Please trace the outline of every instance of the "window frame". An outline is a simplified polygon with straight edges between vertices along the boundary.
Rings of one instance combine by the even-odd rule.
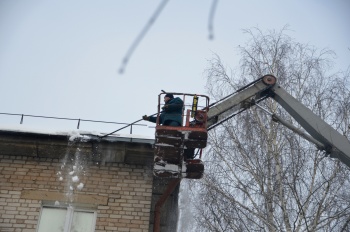
[[[90,205],[81,204],[77,204],[71,203],[73,204],[65,203],[60,203],[60,205],[55,205],[55,202],[49,201],[51,202],[42,202],[42,203],[40,211],[39,218],[37,225],[36,232],[39,232],[40,223],[42,218],[43,210],[44,208],[57,209],[64,209],[68,210],[66,212],[65,219],[63,227],[64,228],[63,232],[70,232],[72,225],[74,214],[74,212],[84,212],[93,213],[93,220],[94,218],[92,225],[91,232],[94,232],[95,230],[97,219],[97,208],[96,206],[94,207]]]

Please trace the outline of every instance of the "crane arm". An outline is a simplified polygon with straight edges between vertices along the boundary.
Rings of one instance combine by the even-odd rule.
[[[248,108],[254,105],[255,103],[268,97],[272,98],[282,106],[306,131],[309,135],[306,134],[297,129],[292,125],[275,115],[273,115],[273,120],[278,121],[281,123],[315,144],[319,149],[324,150],[332,157],[339,159],[349,167],[350,167],[350,143],[348,139],[333,128],[317,115],[296,99],[284,90],[281,86],[276,84],[276,78],[271,75],[267,75],[248,85],[234,94],[221,101],[210,106],[208,114],[207,128],[209,128],[223,120],[228,116],[228,111],[230,115],[240,110]]]
[[[207,125],[207,129],[208,128],[218,123],[223,120],[228,116],[242,109],[246,109],[254,105],[254,102],[262,99],[267,96],[269,92],[268,90],[274,86],[276,78],[272,79],[271,76],[265,76],[251,83],[237,91],[236,93],[228,97],[224,98],[224,99],[209,106]]]
[[[323,145],[323,149],[332,157],[340,159],[345,164],[350,167],[350,143],[348,139],[333,128],[317,115],[287,92],[279,85],[275,85],[271,90],[272,92],[271,97],[277,101],[309,134]]]

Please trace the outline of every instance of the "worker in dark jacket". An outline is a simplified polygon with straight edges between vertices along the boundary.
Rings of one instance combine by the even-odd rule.
[[[164,96],[164,100],[165,104],[162,108],[162,110],[160,114],[159,123],[165,126],[173,126],[175,127],[182,126],[182,112],[184,103],[183,102],[179,97],[174,98],[173,94],[167,94]],[[188,149],[184,149],[184,158],[185,160],[189,159],[193,159],[195,155],[194,156],[195,149],[193,148],[186,148]],[[157,117],[144,115],[142,119],[156,123]]]
[[[182,126],[182,117],[183,101],[178,97],[174,98],[173,94],[167,94],[164,96],[164,100],[165,104],[162,108],[162,110],[160,114],[159,123],[165,126]],[[156,123],[157,117],[144,115],[142,119],[147,120]]]

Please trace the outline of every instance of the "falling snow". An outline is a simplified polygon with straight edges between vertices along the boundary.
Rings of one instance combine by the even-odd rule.
[[[83,182],[82,184],[81,182],[77,187],[78,190],[82,190],[82,189],[84,186]]]
[[[79,181],[79,177],[78,176],[74,176],[73,178],[72,176],[72,181],[74,182],[78,182]]]
[[[81,137],[82,136],[78,133],[80,132],[74,131],[73,130],[70,134],[69,141],[73,141],[77,138]]]

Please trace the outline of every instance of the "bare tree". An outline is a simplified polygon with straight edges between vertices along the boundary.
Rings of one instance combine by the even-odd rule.
[[[206,169],[204,178],[200,181],[193,181],[195,196],[194,203],[196,207],[195,215],[198,231],[350,231],[350,225],[350,175],[349,168],[337,160],[327,157],[312,144],[280,125],[272,121],[270,116],[257,107],[253,107],[236,116],[210,132],[209,146],[205,156]],[[265,33],[256,28],[244,32],[249,34],[251,39],[245,46],[239,48],[242,57],[239,71],[228,70],[217,55],[212,59],[207,70],[207,89],[212,97],[219,99],[248,83],[266,74],[273,74],[278,78],[278,82],[291,94],[343,134],[349,137],[350,105],[349,72],[341,73],[329,73],[335,53],[329,50],[319,50],[309,45],[298,43],[286,34],[288,30],[284,28],[280,31],[270,31]],[[265,99],[260,105],[271,112],[277,114],[297,126],[296,122],[272,99]]]

